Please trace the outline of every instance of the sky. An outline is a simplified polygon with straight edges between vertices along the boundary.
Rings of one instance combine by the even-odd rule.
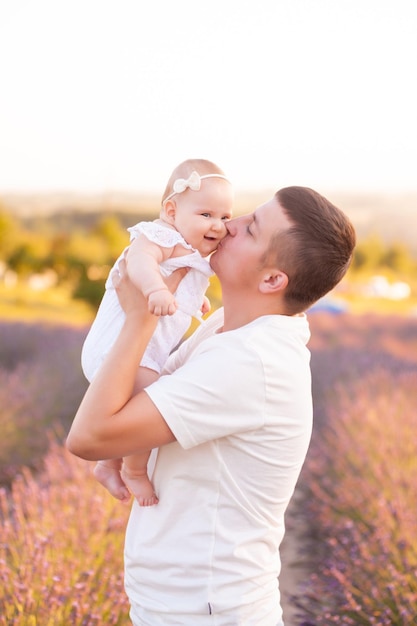
[[[209,158],[223,168],[238,190],[274,189],[293,184],[311,186],[321,192],[329,190],[399,192],[417,191],[417,0],[118,0],[0,0],[0,192],[68,191],[91,192],[122,191],[162,191],[173,168],[186,157]]]

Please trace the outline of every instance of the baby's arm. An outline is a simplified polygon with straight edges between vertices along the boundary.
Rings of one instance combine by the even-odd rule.
[[[169,248],[161,247],[150,241],[145,236],[141,235],[130,244],[126,258],[127,270],[129,277],[136,287],[140,289],[148,301],[149,311],[156,315],[171,315],[176,312],[177,307],[174,295],[170,291],[167,287],[161,275],[159,264],[171,256],[174,248]]]

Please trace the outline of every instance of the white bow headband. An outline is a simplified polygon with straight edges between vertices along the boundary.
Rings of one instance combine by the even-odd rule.
[[[201,186],[201,180],[209,178],[218,178],[226,180],[227,182],[231,182],[223,175],[219,174],[208,174],[200,176],[197,171],[193,171],[187,179],[181,178],[176,179],[173,184],[173,192],[168,195],[163,202],[168,201],[172,197],[177,194],[181,193],[189,188],[194,191],[200,190]]]

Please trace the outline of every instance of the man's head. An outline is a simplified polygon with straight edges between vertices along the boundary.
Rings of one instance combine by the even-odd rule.
[[[284,299],[289,310],[295,313],[306,309],[336,286],[345,275],[351,262],[356,239],[354,227],[344,213],[316,191],[306,187],[293,186],[281,189],[274,195],[291,224],[289,229],[272,235],[270,245],[265,258],[270,262],[272,257],[288,278]]]
[[[344,276],[350,264],[355,243],[355,231],[348,218],[337,208],[317,192],[305,187],[290,187],[279,190],[270,201],[259,207],[253,213],[229,221],[226,225],[228,235],[211,258],[211,265],[221,281],[224,301],[228,299],[252,309],[252,316],[258,316],[260,308],[265,310],[262,314],[276,312],[292,315],[304,311],[334,287]]]

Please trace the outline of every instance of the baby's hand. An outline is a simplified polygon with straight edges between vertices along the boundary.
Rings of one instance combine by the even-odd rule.
[[[209,299],[205,296],[203,298],[203,302],[201,307],[201,311],[202,315],[207,314],[211,309],[211,304]]]
[[[176,312],[177,308],[177,304],[174,295],[170,292],[168,288],[164,288],[153,292],[148,296],[148,307],[150,312],[157,316],[172,315]]]

